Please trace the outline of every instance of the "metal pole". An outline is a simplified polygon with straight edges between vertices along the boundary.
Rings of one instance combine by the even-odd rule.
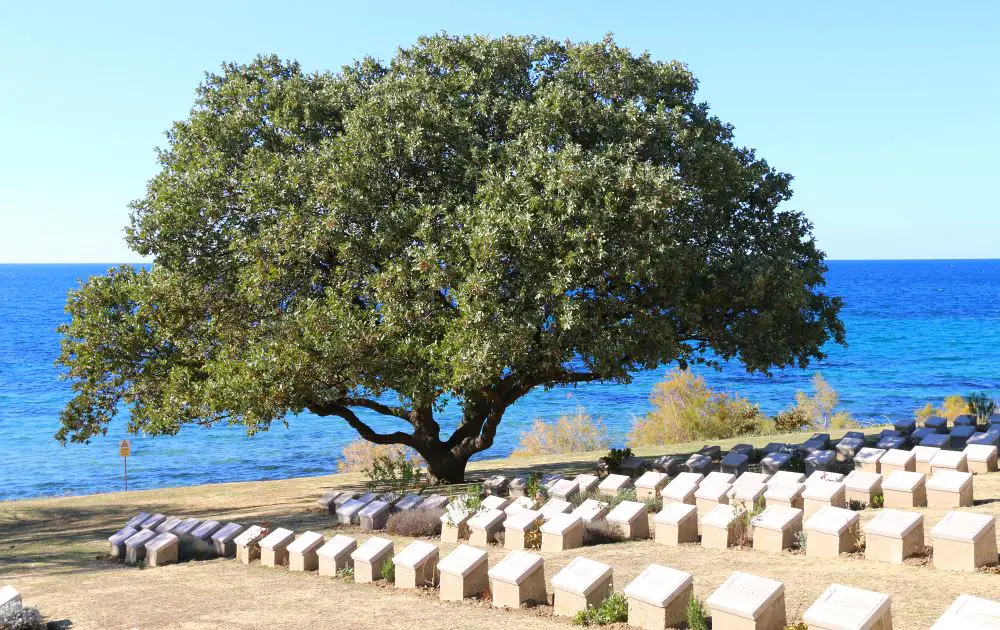
[[[128,489],[127,476],[127,456],[123,458],[124,466],[124,471],[125,491],[129,490]]]

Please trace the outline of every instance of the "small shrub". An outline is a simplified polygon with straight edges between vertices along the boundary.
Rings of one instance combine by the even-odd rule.
[[[764,509],[764,501],[761,499],[751,506],[742,501],[737,501],[734,505],[736,512],[733,519],[728,525],[731,540],[739,547],[747,547],[752,546],[753,521]]]
[[[812,396],[800,391],[796,393],[796,407],[806,418],[811,427],[819,429],[838,429],[859,428],[860,424],[851,416],[849,412],[836,410],[839,403],[839,395],[820,374],[815,374],[812,380],[813,392]]]
[[[383,579],[388,582],[394,582],[394,563],[392,558],[387,558],[382,564],[380,568],[380,574]]]
[[[562,416],[554,422],[546,422],[540,418],[536,419],[530,429],[521,433],[519,446],[511,455],[516,457],[593,451],[607,448],[610,441],[606,427],[600,418],[595,419],[579,406],[574,414]]]
[[[799,530],[794,534],[792,544],[792,549],[805,549],[807,542],[807,534],[805,530]]]
[[[338,472],[342,473],[357,472],[365,472],[371,470],[375,459],[379,457],[389,457],[394,458],[403,457],[409,460],[414,468],[422,464],[422,460],[413,450],[397,445],[377,445],[360,438],[349,443],[342,449],[341,460],[337,465]]]
[[[779,433],[788,433],[801,431],[810,424],[809,419],[801,409],[793,407],[778,413],[773,419],[775,427],[775,431]]]
[[[847,506],[849,510],[856,511],[862,511],[868,508],[868,504],[863,501],[855,499],[850,499]]]
[[[541,473],[533,472],[528,475],[526,482],[524,491],[526,496],[530,498],[538,498],[542,496],[544,492],[544,489],[541,483]]]
[[[0,607],[0,629],[5,630],[41,630],[45,628],[45,624],[39,611],[36,607],[30,606],[24,606],[19,603],[15,603]]]
[[[967,406],[970,414],[974,416],[979,424],[986,424],[992,415],[996,412],[997,404],[986,392],[974,392],[967,395],[966,400]]]
[[[413,537],[433,537],[441,535],[441,518],[444,514],[444,510],[436,509],[418,509],[398,512],[390,516],[386,525],[386,530],[390,533],[402,536]]]
[[[619,526],[602,519],[584,524],[583,541],[583,546],[588,546],[613,543],[623,542],[625,537]]]
[[[674,370],[668,374],[667,378],[656,385],[650,397],[654,409],[644,417],[635,419],[628,440],[631,446],[654,446],[706,439],[721,439],[761,433],[767,419],[757,406],[738,396],[712,391],[706,384],[704,379],[686,370]]]
[[[345,580],[353,581],[354,577],[354,571],[353,567],[345,567],[337,571],[336,577],[340,579]]]
[[[593,625],[606,625],[614,623],[626,623],[628,619],[628,604],[626,596],[622,593],[615,592],[610,595],[597,607],[589,606],[584,610],[577,613],[573,620],[574,625],[588,626]]]
[[[608,453],[600,458],[609,473],[618,473],[621,465],[626,459],[633,456],[633,451],[628,447],[621,449],[611,448]]]
[[[692,596],[689,600],[686,613],[686,619],[689,630],[709,630],[708,615],[707,617],[703,601]]]
[[[928,403],[922,407],[914,411],[914,419],[921,425],[929,418],[938,414],[938,410],[934,407],[932,403]]]
[[[869,507],[873,509],[880,509],[884,507],[884,494],[879,493],[872,496],[871,501]]]
[[[455,525],[454,516],[461,514],[473,514],[479,511],[482,506],[482,498],[480,493],[470,491],[451,498],[449,505],[451,509],[444,511],[448,516],[449,524]]]
[[[809,630],[809,626],[804,622],[800,622],[792,624],[786,625],[784,630]]]
[[[411,487],[417,484],[420,478],[420,470],[407,455],[400,453],[377,455],[373,458],[370,466],[363,471],[369,479],[368,486],[371,490],[388,485],[392,486]]]
[[[959,416],[970,413],[967,401],[964,397],[957,395],[953,395],[945,398],[941,406],[937,411],[940,416],[952,422]]]

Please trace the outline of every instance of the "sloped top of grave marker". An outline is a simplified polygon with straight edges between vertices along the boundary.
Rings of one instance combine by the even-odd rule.
[[[707,598],[706,603],[710,608],[723,611],[736,616],[747,619],[757,619],[768,605],[773,602],[784,593],[784,585],[780,582],[761,577],[740,572],[735,572],[717,589]]]
[[[612,575],[612,566],[583,557],[578,556],[572,560],[551,579],[553,587],[583,596],[587,596],[598,586],[606,581]]]
[[[872,627],[873,622],[881,618],[890,609],[890,595],[855,588],[839,584],[832,584],[809,608],[802,617],[806,623],[834,630],[862,630]]]
[[[663,607],[672,601],[693,583],[693,578],[691,574],[658,564],[651,564],[642,571],[639,575],[624,588],[625,595],[654,606]]]
[[[467,577],[477,568],[488,561],[488,553],[484,550],[466,544],[462,544],[457,547],[449,554],[439,562],[438,567],[440,572],[461,577]]]
[[[543,564],[542,556],[535,554],[516,550],[511,552],[489,570],[488,574],[490,578],[518,586]]]

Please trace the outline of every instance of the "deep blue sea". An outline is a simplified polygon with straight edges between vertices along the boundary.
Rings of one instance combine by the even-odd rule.
[[[828,292],[844,297],[849,348],[830,347],[828,360],[805,371],[789,370],[768,377],[747,375],[738,365],[727,365],[721,372],[702,370],[712,388],[741,393],[772,414],[791,404],[797,389],[808,389],[811,376],[818,370],[840,392],[843,407],[862,419],[880,420],[910,416],[915,408],[951,395],[982,389],[1000,395],[1000,260],[978,261],[832,261],[828,277]],[[114,491],[122,488],[122,464],[117,445],[124,436],[124,417],[113,424],[108,435],[87,445],[61,446],[51,438],[57,429],[59,408],[70,398],[70,388],[54,365],[59,342],[55,329],[66,317],[63,308],[67,291],[92,274],[103,273],[109,265],[0,265],[0,499]],[[290,418],[288,430],[279,425],[250,439],[238,428],[186,428],[176,437],[132,437],[133,455],[129,459],[129,489],[326,474],[334,472],[341,448],[356,436],[342,421],[306,415]],[[485,456],[505,456],[516,446],[519,434],[538,417],[552,419],[581,407],[602,418],[619,442],[634,418],[647,412],[649,391],[669,368],[639,373],[629,386],[593,384],[530,393],[507,412],[494,447]]]

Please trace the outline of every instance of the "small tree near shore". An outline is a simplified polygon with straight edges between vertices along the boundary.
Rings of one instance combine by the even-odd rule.
[[[534,389],[601,381],[627,383],[635,370],[737,359],[750,371],[810,364],[828,341],[844,342],[839,300],[823,293],[825,261],[803,213],[777,209],[791,195],[790,178],[733,141],[733,130],[696,97],[697,80],[684,65],[634,54],[611,40],[575,44],[542,37],[423,37],[385,63],[368,57],[337,72],[307,73],[296,63],[265,56],[206,76],[188,118],[173,124],[144,197],[135,202],[126,241],[154,263],[150,269],[122,267],[92,278],[69,296],[60,360],[76,394],[62,412],[58,440],[84,442],[105,432],[119,408],[129,410],[129,431],[171,436],[187,425],[235,424],[252,434],[304,411],[347,424],[369,443],[403,445],[420,453],[434,481],[462,482],[470,457],[492,447],[506,410]],[[461,411],[448,435],[438,422],[447,400]]]

